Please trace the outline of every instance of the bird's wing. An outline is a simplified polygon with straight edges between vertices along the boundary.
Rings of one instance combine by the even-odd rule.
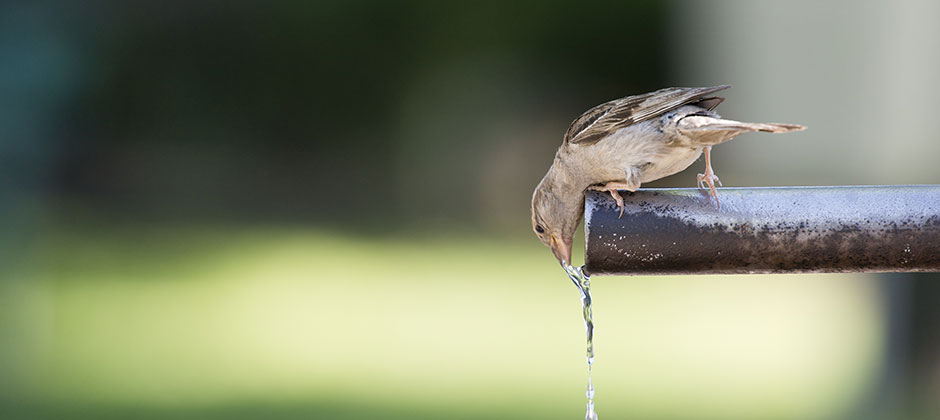
[[[730,87],[729,84],[720,86],[693,88],[667,88],[644,94],[626,97],[601,104],[592,108],[573,121],[565,135],[564,142],[583,145],[595,143],[619,129],[656,117],[687,104],[694,103],[710,94]]]

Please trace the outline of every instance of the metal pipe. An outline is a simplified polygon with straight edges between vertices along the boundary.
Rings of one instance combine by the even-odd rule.
[[[607,193],[587,191],[585,205],[586,271],[593,275],[706,274],[844,272],[895,272],[940,271],[940,185],[718,188],[719,209],[707,192],[697,189],[641,189],[633,193],[621,192],[626,206],[622,218],[618,218],[620,210]]]

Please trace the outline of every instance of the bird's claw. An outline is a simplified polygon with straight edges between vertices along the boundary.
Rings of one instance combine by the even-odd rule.
[[[588,188],[595,191],[604,192],[608,192],[617,204],[620,210],[619,214],[618,219],[622,218],[625,208],[625,204],[616,187],[617,186],[609,185],[595,185]]]
[[[709,171],[705,174],[697,174],[697,182],[699,188],[705,190],[707,184],[711,196],[715,198],[716,205],[720,210],[720,204],[718,200],[715,185],[716,182],[718,186],[722,186],[720,179],[713,173],[707,173],[711,171]]]
[[[616,189],[611,189],[610,192],[613,198],[616,202],[620,210],[620,212],[618,216],[618,219],[622,218],[625,209],[624,202],[622,198],[619,194]]]
[[[701,189],[706,189],[706,178],[709,178],[706,174],[700,174],[697,174],[698,186]],[[712,174],[710,178],[714,181],[718,186],[723,186],[720,180],[716,175]]]
[[[706,166],[704,174],[697,174],[697,179],[699,188],[704,190],[706,184],[708,185],[711,195],[715,200],[717,208],[720,209],[720,204],[718,201],[715,183],[717,182],[720,187],[722,185],[720,179],[715,174],[712,168],[710,157],[710,154],[712,146],[704,146],[703,151],[705,156]]]

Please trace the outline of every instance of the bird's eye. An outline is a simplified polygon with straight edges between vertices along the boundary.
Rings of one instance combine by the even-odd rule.
[[[540,225],[536,225],[535,228],[536,232],[540,234],[544,234],[545,232],[542,226]]]

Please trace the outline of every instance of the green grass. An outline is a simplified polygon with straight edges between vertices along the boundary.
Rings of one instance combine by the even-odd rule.
[[[0,345],[2,410],[18,418],[573,418],[583,415],[585,377],[583,329],[577,291],[537,241],[517,241],[462,234],[371,238],[298,228],[123,227],[63,228],[42,235],[17,273],[0,284],[0,325],[6,338]],[[595,371],[598,413],[604,417],[694,418],[816,418],[837,415],[859,398],[880,357],[883,330],[877,291],[869,281],[853,276],[807,276],[594,278],[597,361]]]

